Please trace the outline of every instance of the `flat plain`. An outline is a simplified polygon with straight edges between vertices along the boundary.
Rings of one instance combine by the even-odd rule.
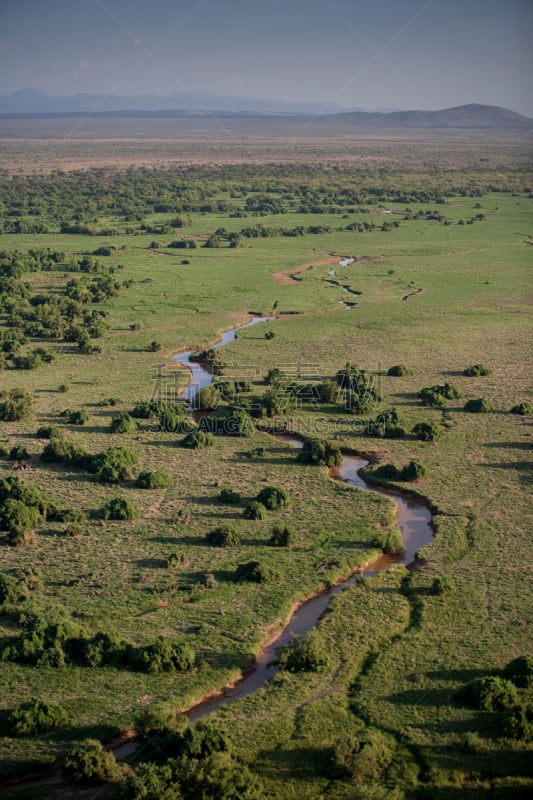
[[[28,547],[1,546],[0,567],[5,575],[39,566],[40,588],[0,617],[3,647],[21,632],[18,614],[25,608],[49,618],[76,621],[88,637],[105,630],[141,648],[160,636],[188,643],[197,656],[191,671],[154,674],[109,666],[39,666],[3,661],[1,683],[2,758],[5,778],[40,768],[73,741],[90,735],[106,742],[132,729],[139,709],[162,700],[178,712],[234,680],[251,664],[263,641],[282,627],[294,604],[344,577],[376,555],[375,535],[394,522],[394,504],[381,495],[360,492],[330,478],[326,467],[297,464],[293,449],[257,428],[247,437],[216,436],[215,446],[191,451],[178,445],[183,437],[143,419],[134,433],[110,434],[111,417],[170,390],[180,391],[188,378],[171,360],[182,349],[204,349],[255,313],[278,319],[239,331],[235,342],[216,352],[223,379],[250,381],[250,398],[259,403],[268,390],[263,377],[275,367],[301,383],[330,380],[349,362],[373,375],[383,397],[375,413],[395,407],[402,416],[406,437],[378,439],[367,436],[366,419],[335,405],[292,404],[273,420],[305,435],[317,435],[381,463],[423,462],[428,474],[410,486],[433,509],[435,538],[420,555],[424,567],[408,574],[400,567],[346,589],[332,603],[315,631],[331,660],[317,672],[279,672],[267,687],[210,715],[229,737],[233,750],[261,778],[264,798],[522,797],[532,788],[530,744],[503,736],[498,713],[461,706],[453,694],[470,679],[497,674],[511,659],[531,652],[531,598],[525,581],[531,568],[531,511],[527,495],[531,418],[509,413],[513,406],[530,400],[530,293],[533,179],[524,142],[424,140],[417,141],[333,142],[284,143],[276,160],[275,145],[253,143],[251,160],[239,142],[212,141],[212,164],[202,143],[109,142],[104,156],[99,142],[7,141],[2,183],[11,189],[5,204],[4,231],[17,218],[42,220],[49,233],[3,233],[0,251],[50,249],[65,254],[50,270],[24,273],[30,295],[62,296],[68,281],[81,278],[71,263],[109,244],[111,255],[96,257],[121,284],[118,296],[92,306],[108,314],[97,352],[86,354],[60,337],[45,339],[56,358],[29,371],[8,365],[0,373],[3,388],[31,391],[34,401],[30,418],[1,422],[0,439],[7,452],[19,444],[28,449],[27,468],[13,473],[13,460],[0,458],[0,478],[16,475],[58,505],[87,512],[78,534],[69,537],[65,525],[45,519]],[[103,484],[78,466],[42,462],[38,427],[57,425],[69,441],[91,454],[123,446],[138,456],[131,480]],[[334,771],[334,754],[344,737],[361,730],[381,732],[395,749],[395,761],[359,779]],[[64,706],[69,723],[29,739],[10,735],[7,720],[10,711],[34,694]],[[291,494],[291,505],[257,521],[243,518],[243,509],[265,485],[281,484]],[[131,181],[130,207],[135,205],[135,186],[147,185],[134,215],[99,207],[97,191],[126,200],[116,175]],[[140,506],[140,516],[126,521],[103,521],[98,510],[118,494]],[[424,407],[417,398],[421,388],[450,382],[462,393],[442,407]],[[265,583],[235,583],[231,577],[240,562],[258,561],[275,576]],[[241,542],[227,549],[208,546],[205,536],[222,521],[235,525]],[[173,487],[146,492],[132,480],[142,469],[169,473]],[[104,237],[61,232],[61,224],[78,219],[113,231]],[[291,548],[272,547],[268,540],[275,524],[293,526],[296,540]],[[433,442],[419,441],[409,432],[419,422],[437,423],[444,432]],[[80,148],[95,176],[93,198],[90,177],[76,200]],[[465,413],[464,402],[482,396],[494,405],[491,414]],[[301,229],[303,234],[245,236],[242,230],[257,225],[277,230]],[[242,502],[222,506],[217,497],[224,486],[240,492]],[[59,412],[86,408],[89,421],[77,427]],[[51,210],[45,196],[54,183],[67,199]],[[491,368],[487,376],[465,377],[464,369],[479,362]],[[64,797],[65,786],[56,779],[39,796]],[[156,211],[154,206],[184,199],[191,209]],[[432,589],[438,576],[450,577],[452,589],[440,595]],[[399,378],[385,374],[393,364],[407,364],[411,373]],[[180,237],[196,243],[190,250],[168,246]],[[39,193],[41,210],[33,214],[28,197]],[[0,331],[9,332],[9,310],[4,305]],[[22,200],[17,209],[13,183],[22,182]],[[22,786],[5,797],[36,796]],[[21,353],[44,343],[31,336]],[[178,213],[184,227],[169,228]],[[202,246],[214,235],[219,246]],[[520,694],[531,703],[531,687]]]

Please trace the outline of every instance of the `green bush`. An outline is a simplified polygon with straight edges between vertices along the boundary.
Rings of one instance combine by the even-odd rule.
[[[19,421],[25,419],[30,415],[34,397],[23,389],[13,389],[0,391],[0,420],[5,421]]]
[[[527,704],[521,703],[514,706],[504,713],[502,721],[502,732],[505,737],[521,741],[528,742],[533,741],[533,704]]]
[[[185,562],[185,558],[184,554],[180,553],[172,553],[166,558],[164,563],[166,568],[173,568]]]
[[[290,506],[291,500],[290,496],[287,490],[282,487],[275,485],[270,485],[262,489],[255,498],[258,502],[263,504],[268,510],[274,510]]]
[[[277,525],[273,527],[269,542],[272,546],[281,547],[289,547],[294,544],[296,537],[296,532],[290,525]]]
[[[206,537],[207,540],[210,545],[218,547],[225,547],[234,546],[240,544],[240,535],[234,526],[229,523],[222,523],[216,528],[208,533]]]
[[[8,456],[8,452],[7,447],[2,444],[0,444],[0,457],[6,457]]]
[[[455,698],[466,705],[480,710],[489,711],[503,711],[516,705],[518,701],[518,695],[515,685],[510,681],[497,676],[490,676],[475,679],[464,686],[455,694]]]
[[[510,680],[519,688],[527,688],[533,684],[533,657],[528,655],[522,655],[509,662],[504,668],[501,674],[503,678]]]
[[[371,478],[372,474],[375,477],[384,480],[394,480],[399,478],[400,472],[395,465],[389,463],[387,464],[381,465],[368,473]]]
[[[65,522],[80,523],[86,519],[86,513],[80,510],[74,509],[58,509],[51,513],[48,514],[48,518],[60,522]]]
[[[431,442],[438,438],[443,432],[442,427],[432,422],[420,422],[413,427],[412,432],[416,439],[427,442]]]
[[[394,759],[394,744],[381,731],[367,730],[361,734],[349,733],[336,745],[334,752],[334,760],[335,770],[339,777],[347,777],[355,781],[359,784],[363,784],[367,781],[378,781],[383,775]]]
[[[477,364],[470,366],[464,370],[463,374],[468,377],[479,376],[486,376],[492,373],[491,369],[481,364]]]
[[[26,447],[19,445],[12,447],[9,453],[9,460],[19,461],[28,460],[30,456],[26,448]]]
[[[138,506],[125,498],[115,497],[107,502],[102,508],[102,515],[105,520],[127,520],[135,518],[139,514],[139,510]]]
[[[330,468],[338,466],[342,463],[342,454],[338,445],[318,438],[314,438],[305,440],[302,448],[297,455],[296,460],[301,463],[307,463],[325,466]]]
[[[179,783],[170,764],[157,765],[151,762],[144,762],[139,765],[136,770],[126,774],[120,784],[119,797],[123,800],[183,800],[184,796]]]
[[[0,573],[0,607],[4,604],[16,604],[26,599],[29,594],[28,586],[24,580],[19,580],[16,576]]]
[[[330,664],[330,658],[326,647],[321,641],[315,631],[312,631],[305,636],[293,634],[288,645],[279,648],[277,662],[279,669],[292,672],[307,671],[316,671],[327,668]]]
[[[86,665],[92,668],[108,665],[113,667],[126,666],[130,664],[130,658],[132,651],[132,646],[122,639],[115,633],[110,634],[103,632],[97,632],[92,638],[82,638],[82,655]]]
[[[109,429],[110,433],[117,433],[122,434],[135,432],[138,428],[138,422],[126,412],[121,412],[117,415],[114,415],[111,421]]]
[[[228,487],[221,490],[218,496],[219,502],[225,504],[237,504],[241,502],[242,498],[240,493]]]
[[[170,475],[162,471],[144,471],[139,474],[134,485],[138,488],[155,490],[158,489],[168,488],[173,485],[173,481]]]
[[[432,586],[432,590],[433,594],[438,595],[442,595],[453,591],[455,589],[453,579],[448,575],[441,575],[436,577],[433,581]]]
[[[210,385],[199,390],[199,391],[195,396],[192,403],[193,408],[198,410],[212,410],[216,408],[220,402],[221,396],[220,390],[213,384]]]
[[[197,449],[214,446],[215,442],[215,437],[210,433],[202,431],[196,431],[188,434],[184,438],[180,443],[180,446],[192,449]]]
[[[32,697],[29,702],[22,704],[9,715],[8,722],[12,735],[19,736],[29,736],[44,732],[64,724],[67,722],[67,713],[61,706],[53,703],[42,700],[36,697]]]
[[[316,386],[317,395],[321,403],[330,404],[335,404],[339,398],[339,388],[338,384],[332,381],[324,381]]]
[[[399,377],[404,376],[409,376],[413,374],[412,370],[404,364],[401,364],[393,366],[388,369],[387,374],[389,376]]]
[[[401,531],[398,527],[393,529],[377,531],[374,535],[372,541],[373,545],[379,547],[383,553],[390,554],[397,554],[405,552],[405,547]]]
[[[394,407],[381,413],[373,420],[369,422],[366,432],[368,436],[373,436],[379,438],[391,438],[389,439],[402,438],[406,435],[403,426],[403,421],[399,413]]]
[[[154,674],[178,671],[187,671],[193,668],[195,661],[195,651],[187,644],[177,643],[173,643],[167,638],[160,636],[153,645],[149,645],[141,650],[139,658],[139,665],[142,670]]]
[[[419,392],[418,396],[423,405],[428,406],[444,406],[447,400],[457,399],[462,397],[462,392],[456,387],[448,382],[442,385],[436,385],[424,388]]]
[[[60,770],[65,780],[78,783],[104,783],[116,777],[118,773],[118,767],[114,755],[110,752],[106,752],[99,740],[85,739],[72,746],[65,754],[60,763]]]
[[[177,714],[174,705],[170,703],[160,702],[156,702],[144,707],[135,715],[134,722],[134,726],[136,734],[143,741],[150,741],[152,737],[158,734],[176,733],[181,732],[188,726],[188,719],[183,715]]]
[[[237,582],[246,582],[267,583],[272,581],[275,577],[274,572],[266,565],[256,561],[253,561],[241,564],[236,568],[234,575],[234,580]]]
[[[89,472],[94,473],[98,481],[109,483],[116,483],[121,480],[126,480],[130,478],[131,474],[131,467],[138,462],[137,456],[131,451],[126,448],[120,447],[112,447],[104,451],[93,456],[87,456],[84,460],[84,464]]]
[[[268,514],[267,509],[263,503],[257,501],[253,501],[248,504],[244,510],[244,515],[247,519],[254,520],[261,520],[266,518]]]
[[[525,416],[533,414],[533,404],[523,402],[516,405],[511,408],[510,413]]]
[[[28,531],[32,530],[38,525],[42,518],[37,507],[33,506],[27,506],[20,500],[8,498],[0,509],[0,530],[4,530],[15,537]]]
[[[75,425],[81,426],[85,424],[89,419],[89,415],[86,409],[80,409],[82,410],[70,412],[68,419],[70,424]]]
[[[467,401],[463,408],[464,411],[472,413],[489,413],[494,412],[495,408],[491,402],[483,398],[475,398]]]
[[[57,426],[49,425],[51,426],[43,426],[38,429],[36,434],[38,438],[49,439],[61,437],[62,433],[61,429]]]
[[[407,465],[403,467],[399,475],[400,480],[409,482],[416,481],[423,477],[427,474],[427,469],[420,461],[415,459],[410,461]]]

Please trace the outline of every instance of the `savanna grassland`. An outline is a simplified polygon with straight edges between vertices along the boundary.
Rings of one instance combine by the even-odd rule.
[[[52,765],[74,742],[89,737],[107,743],[124,733],[146,737],[133,762],[175,760],[132,779],[124,763],[99,790],[100,796],[241,798],[518,798],[531,793],[532,665],[513,683],[499,672],[512,660],[531,653],[531,518],[527,490],[531,429],[527,403],[531,402],[528,310],[533,238],[532,215],[533,177],[525,144],[497,144],[359,142],[351,157],[327,159],[325,144],[314,142],[314,157],[256,158],[254,163],[144,165],[127,149],[129,164],[73,171],[74,151],[60,155],[55,143],[10,143],[20,165],[1,174],[3,232],[0,236],[1,456],[0,743],[4,780],[52,768],[48,783],[10,789],[5,797],[91,797],[95,791],[66,786]],[[346,576],[379,554],[382,533],[394,528],[395,505],[383,495],[359,491],[331,478],[326,465],[298,463],[294,450],[265,431],[270,426],[330,441],[331,449],[369,454],[376,466],[420,463],[424,469],[411,484],[390,472],[387,482],[425,499],[433,514],[434,541],[421,551],[419,569],[395,568],[351,586],[336,596],[308,641],[309,661],[288,660],[266,687],[209,715],[210,746],[174,729],[173,716],[236,679],[251,665],[263,642],[281,629],[295,604]],[[224,391],[202,398],[216,435],[195,448],[181,446],[194,424],[178,397],[188,378],[171,356],[184,349],[208,350],[222,332],[249,320],[252,314],[277,318],[242,330],[230,345],[206,354]],[[54,725],[30,735],[17,734],[11,714],[32,696],[63,708]],[[288,503],[250,520],[244,512],[261,491],[272,484],[287,490]],[[128,501],[132,519],[108,519],[102,509],[117,497]],[[490,677],[491,697],[456,696],[462,686]],[[140,488],[138,475],[165,472],[160,488]],[[273,526],[291,528],[287,546],[271,545]],[[393,427],[369,424],[391,409],[398,411]],[[206,536],[226,524],[224,546],[213,546]],[[251,579],[237,580],[239,564],[259,564]],[[486,399],[486,413],[468,413],[465,402]],[[239,421],[240,436],[223,435],[228,417]],[[421,422],[434,432],[425,442],[412,432]],[[149,708],[159,720],[150,729],[139,721]],[[238,494],[232,504],[219,501],[224,487]],[[488,373],[467,376],[464,369],[481,363]],[[426,406],[417,393],[439,385]],[[226,143],[212,161],[230,161]],[[388,376],[389,367],[402,364],[405,375]],[[38,173],[26,169],[35,147]],[[110,462],[109,448],[124,448]],[[114,419],[126,432],[110,432]]]

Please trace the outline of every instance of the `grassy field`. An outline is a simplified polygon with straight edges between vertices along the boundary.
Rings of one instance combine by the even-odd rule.
[[[174,250],[165,246],[174,236],[117,234],[108,241],[118,248],[105,264],[123,264],[119,279],[133,282],[105,306],[110,324],[99,354],[80,356],[72,345],[53,341],[57,359],[32,371],[7,369],[1,372],[2,386],[28,389],[35,397],[33,417],[23,422],[1,423],[0,439],[8,449],[22,443],[31,453],[29,468],[18,474],[60,505],[90,512],[81,537],[65,537],[62,524],[46,523],[38,529],[36,543],[26,548],[0,547],[2,571],[39,565],[44,587],[25,603],[35,610],[74,617],[88,634],[112,630],[139,647],[162,635],[188,641],[196,651],[199,666],[187,674],[153,675],[111,668],[33,667],[3,662],[0,701],[4,774],[20,772],[86,735],[108,739],[131,726],[136,709],[156,700],[167,700],[179,710],[236,677],[251,661],[265,637],[282,626],[292,605],[375,555],[372,535],[393,521],[394,505],[384,497],[354,490],[330,479],[325,468],[298,465],[291,449],[259,430],[247,439],[217,437],[216,447],[192,452],[177,446],[180,435],[155,431],[147,420],[135,434],[113,435],[107,431],[112,415],[151,397],[164,386],[183,386],[184,374],[169,367],[171,354],[188,347],[205,348],[223,331],[248,319],[249,312],[278,314],[268,341],[261,325],[244,330],[220,353],[224,375],[252,380],[259,395],[266,390],[261,377],[274,366],[301,377],[330,377],[348,361],[379,374],[384,408],[397,407],[410,427],[423,420],[445,423],[445,434],[435,442],[372,439],[361,434],[360,420],[333,408],[293,409],[288,420],[295,430],[325,433],[344,447],[400,465],[419,457],[429,470],[415,488],[436,509],[434,542],[424,550],[425,568],[413,574],[408,592],[401,569],[339,594],[317,629],[333,660],[326,671],[296,675],[281,672],[268,687],[213,714],[263,782],[265,798],[427,797],[519,797],[531,784],[527,745],[500,738],[497,715],[459,707],[451,695],[470,678],[494,673],[512,658],[531,651],[530,596],[523,581],[531,565],[531,513],[526,491],[530,419],[508,413],[512,406],[530,398],[528,285],[531,263],[531,199],[525,191],[450,198],[439,209],[452,224],[405,217],[404,205],[370,207],[370,213],[270,215],[257,221],[195,212],[183,234],[202,240],[222,226],[229,232],[260,222],[272,226],[331,225],[333,232],[292,238],[244,239],[238,248]],[[164,469],[174,478],[171,490],[141,491],[130,480],[117,487],[99,483],[80,468],[41,463],[37,427],[58,423],[70,439],[92,454],[116,445],[131,448],[139,458],[135,469]],[[345,733],[364,726],[382,730],[398,747],[397,770],[360,787],[331,773],[332,750]],[[69,278],[68,261],[108,239],[55,233],[0,235],[0,250],[52,247],[66,252],[65,265],[27,276],[34,292],[59,292]],[[69,725],[30,740],[8,736],[7,713],[34,693],[64,705]],[[265,484],[281,484],[291,492],[292,506],[255,523],[242,518],[243,507]],[[461,388],[465,399],[450,401],[445,410],[421,407],[416,394],[423,387],[448,381]],[[229,578],[237,564],[256,558],[274,569],[277,578],[265,585],[234,584]],[[141,516],[130,522],[103,522],[95,512],[117,493],[140,504]],[[222,520],[236,523],[243,543],[227,550],[207,546],[204,536]],[[289,521],[297,531],[292,550],[268,546],[272,524]],[[461,410],[466,399],[482,396],[494,402],[494,414],[467,414]],[[87,408],[89,422],[73,428],[57,415],[65,408]],[[5,643],[19,630],[13,608],[0,617],[0,636]],[[229,484],[244,496],[240,506],[221,506],[216,495]],[[431,592],[434,577],[451,574],[454,591],[440,597]],[[360,293],[351,312],[338,304],[346,295],[329,277]],[[353,221],[373,221],[377,229],[363,233],[334,230]],[[464,368],[480,361],[493,369],[486,377],[464,378]],[[414,374],[398,379],[382,374],[398,362],[410,366]],[[400,227],[382,231],[386,208],[397,210]],[[436,208],[434,203],[408,202],[410,216]],[[348,267],[328,263],[331,254],[356,258]],[[65,788],[52,784],[40,796],[60,797]],[[215,588],[204,589],[198,576],[214,574]],[[173,552],[182,557],[176,570],[163,566]],[[12,462],[0,459],[0,476],[11,475]],[[245,457],[256,446],[266,448],[259,460]],[[171,215],[155,214],[147,221],[161,224]],[[113,408],[100,406],[109,396],[119,400]],[[148,352],[152,340],[161,342],[160,353]],[[480,212],[486,219],[459,226]]]

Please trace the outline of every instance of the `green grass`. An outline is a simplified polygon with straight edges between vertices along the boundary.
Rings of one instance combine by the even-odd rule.
[[[383,575],[368,587],[354,587],[337,598],[318,629],[335,657],[331,670],[322,675],[277,677],[267,688],[215,713],[236,745],[263,778],[269,798],[349,797],[350,788],[327,773],[332,749],[341,732],[360,722],[382,728],[407,744],[408,758],[437,792],[464,782],[479,782],[479,797],[497,775],[526,776],[523,748],[500,741],[493,719],[455,706],[450,695],[471,673],[486,674],[532,648],[523,571],[531,556],[525,471],[530,441],[528,419],[507,414],[512,405],[528,399],[526,286],[531,254],[524,240],[531,221],[531,199],[495,193],[478,198],[454,198],[438,208],[454,221],[474,216],[477,201],[487,220],[463,226],[411,220],[392,230],[244,241],[240,249],[150,251],[153,235],[112,237],[111,243],[127,248],[104,262],[125,264],[119,278],[135,282],[106,307],[111,324],[101,355],[81,356],[59,341],[57,361],[31,372],[4,370],[3,383],[35,392],[35,416],[25,423],[1,423],[0,438],[8,447],[24,443],[33,457],[22,478],[50,495],[58,504],[93,512],[118,493],[142,505],[141,517],[128,523],[87,520],[82,537],[63,537],[63,525],[48,523],[39,530],[36,545],[26,549],[0,548],[1,569],[39,564],[45,588],[28,602],[32,608],[73,612],[89,633],[110,628],[137,644],[148,644],[159,634],[188,639],[204,666],[180,677],[72,667],[57,670],[2,664],[0,717],[34,692],[63,705],[70,715],[70,727],[33,740],[2,739],[3,758],[14,771],[27,759],[43,757],[84,734],[111,738],[114,730],[130,728],[133,712],[143,703],[165,698],[180,709],[235,677],[249,664],[264,637],[281,626],[292,605],[370,558],[372,532],[392,521],[392,503],[378,495],[358,492],[330,479],[324,469],[296,465],[294,451],[262,432],[248,439],[217,439],[215,448],[191,452],[175,446],[179,436],[153,432],[145,421],[134,435],[111,435],[106,431],[112,414],[150,397],[156,387],[153,369],[183,347],[204,347],[252,312],[269,313],[277,302],[274,340],[265,340],[261,325],[245,330],[220,354],[228,373],[259,381],[271,366],[329,377],[347,361],[378,372],[400,362],[413,369],[413,376],[381,379],[385,407],[397,406],[410,427],[421,420],[445,422],[445,436],[432,444],[364,438],[347,414],[300,410],[293,414],[294,427],[313,431],[317,425],[347,448],[376,452],[397,464],[420,457],[429,473],[415,488],[439,511],[437,537],[423,552],[429,566],[414,577],[414,591],[408,598],[400,589],[401,573]],[[132,448],[140,460],[134,471],[165,469],[175,479],[172,489],[145,492],[128,482],[118,488],[100,485],[82,470],[43,464],[37,458],[45,443],[34,435],[40,425],[60,422],[57,413],[66,407],[89,409],[90,421],[83,428],[64,427],[72,439],[93,453],[115,444]],[[364,259],[339,270],[337,279],[362,293],[354,310],[346,312],[336,303],[346,295],[324,281],[331,266],[314,266],[289,285],[276,284],[271,274],[326,258],[332,252]],[[247,224],[348,224],[337,215],[289,215],[246,220],[196,214],[183,235],[239,229]],[[421,387],[450,380],[468,397],[487,397],[499,411],[488,415],[463,414],[464,399],[449,402],[447,412],[421,407],[415,396]],[[256,523],[242,518],[243,507],[267,483],[278,483],[291,490],[293,506]],[[51,234],[36,236],[0,236],[0,249],[51,246],[72,254],[97,248],[102,239]],[[269,564],[280,576],[272,585],[236,585],[228,579],[238,563],[256,558]],[[243,544],[229,549],[209,548],[204,537],[222,519],[236,522]],[[281,522],[295,526],[298,541],[291,551],[267,545],[272,526]],[[62,270],[30,276],[35,290],[58,289],[68,277]],[[428,593],[434,576],[451,572],[456,590],[439,598]],[[226,484],[243,494],[240,506],[221,506],[215,498]],[[465,378],[464,367],[482,361],[493,370],[489,377]],[[215,589],[199,589],[195,579],[209,571],[219,580]],[[0,637],[13,637],[17,627],[12,616],[3,615]],[[462,740],[469,731],[479,736],[478,752],[466,753]],[[185,557],[177,568],[165,569],[163,560],[176,551]],[[249,460],[242,453],[260,445],[267,450],[263,459]],[[115,409],[97,406],[107,396],[122,400]],[[146,352],[154,338],[162,343],[162,354]],[[380,224],[386,217],[376,211],[363,216]],[[9,474],[10,463],[1,459],[0,475]],[[402,297],[420,288],[425,291],[402,303]],[[409,203],[411,210],[435,208]]]

